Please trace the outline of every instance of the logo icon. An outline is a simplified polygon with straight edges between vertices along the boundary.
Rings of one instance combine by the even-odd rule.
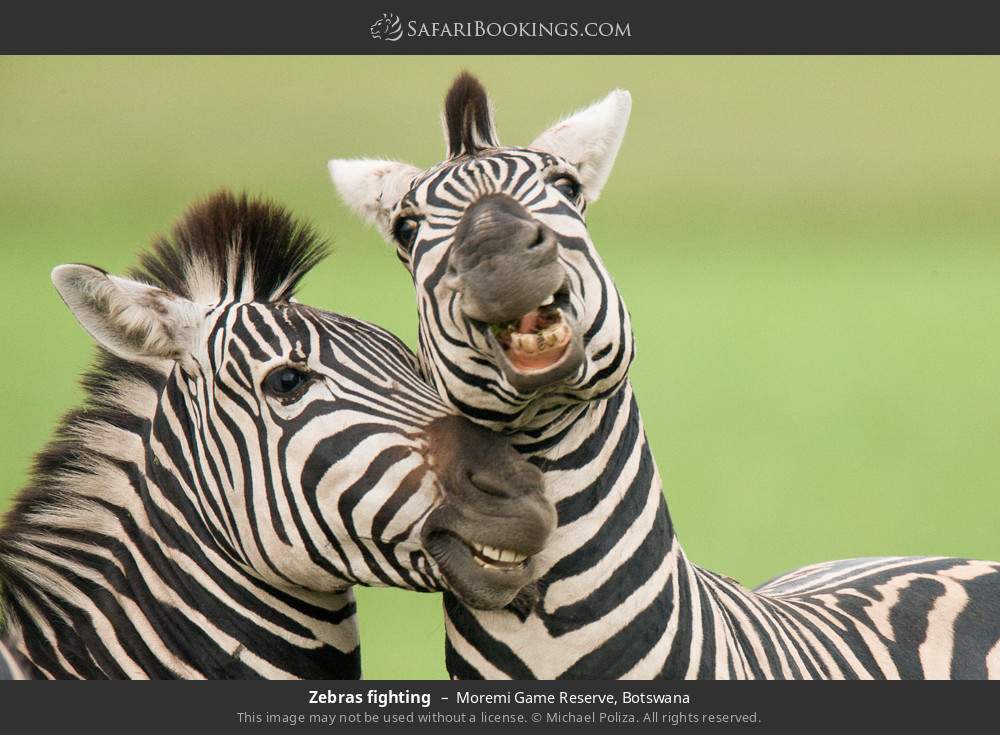
[[[390,13],[383,13],[380,19],[370,26],[370,34],[373,39],[393,42],[399,40],[403,34],[402,24],[398,15]]]

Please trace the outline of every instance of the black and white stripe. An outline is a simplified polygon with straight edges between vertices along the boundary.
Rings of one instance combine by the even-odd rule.
[[[395,337],[372,325],[299,304],[291,297],[297,281],[324,253],[312,234],[271,204],[220,194],[191,210],[168,241],[160,241],[131,280],[80,265],[57,268],[56,285],[82,323],[104,346],[96,367],[85,377],[86,404],[66,416],[51,443],[37,457],[31,484],[20,493],[0,532],[0,590],[3,602],[0,678],[357,678],[361,672],[353,584],[389,585],[418,590],[442,589],[438,567],[421,545],[421,525],[441,500],[442,489],[426,430],[446,412],[443,404],[416,373],[416,359]],[[300,372],[305,381],[286,395],[268,393],[267,377],[286,366]]]
[[[456,85],[468,99],[462,104],[449,95],[446,117],[450,159],[426,171],[394,162],[332,161],[330,166],[335,185],[347,203],[382,227],[390,239],[400,218],[421,222],[414,242],[397,244],[398,255],[413,275],[417,296],[422,366],[445,401],[479,423],[509,432],[517,447],[545,472],[546,491],[558,511],[558,527],[539,559],[539,602],[530,613],[474,611],[446,594],[448,669],[461,678],[1000,678],[1000,563],[945,558],[895,558],[836,562],[793,572],[755,591],[690,563],[677,541],[627,374],[635,350],[628,313],[589,236],[583,217],[585,205],[599,194],[621,141],[630,102],[621,91],[553,126],[527,148],[500,148],[493,131],[470,132],[467,128],[492,124],[476,111],[490,109],[479,86],[460,80]],[[538,392],[521,393],[507,381],[482,328],[462,313],[462,294],[448,283],[449,256],[460,220],[474,203],[487,194],[509,196],[555,233],[570,292],[569,308],[583,337],[587,356],[575,374]],[[551,184],[561,176],[580,182],[583,195],[574,202]],[[468,115],[451,109],[465,104]]]
[[[752,591],[733,580],[692,565],[676,538],[631,389],[626,385],[619,393],[588,408],[565,439],[535,454],[536,443],[522,445],[545,471],[560,523],[543,557],[539,604],[529,617],[472,611],[446,594],[449,672],[461,678],[822,678],[827,679],[1000,678],[1000,563],[948,558],[887,558],[834,562],[799,570]]]

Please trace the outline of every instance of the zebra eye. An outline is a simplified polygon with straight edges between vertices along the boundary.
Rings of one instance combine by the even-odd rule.
[[[410,216],[405,216],[398,219],[395,224],[393,230],[393,236],[397,243],[406,250],[410,250],[414,244],[420,223],[418,218]]]
[[[311,380],[310,374],[300,369],[285,365],[272,370],[266,377],[263,382],[264,391],[270,395],[280,398],[288,398],[293,395]]]
[[[553,187],[562,194],[565,198],[576,204],[581,192],[581,184],[572,178],[567,176],[560,176],[552,181]]]

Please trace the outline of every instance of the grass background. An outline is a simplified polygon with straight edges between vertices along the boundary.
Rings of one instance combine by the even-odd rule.
[[[632,312],[640,352],[632,374],[682,542],[692,559],[753,585],[805,562],[864,555],[941,554],[1000,559],[1000,70],[998,58],[488,58],[127,58],[0,58],[0,346],[0,510],[24,482],[32,454],[44,444],[58,415],[79,400],[77,380],[93,349],[49,284],[48,271],[58,262],[83,261],[121,272],[154,234],[167,228],[191,200],[223,186],[270,194],[335,238],[336,254],[312,274],[301,294],[304,301],[379,322],[414,344],[415,314],[409,277],[373,231],[364,229],[334,198],[324,164],[332,156],[380,155],[430,165],[443,153],[438,109],[451,76],[464,67],[480,75],[495,98],[502,140],[525,144],[549,122],[620,85],[635,98],[631,126],[605,195],[589,212],[590,229]],[[444,677],[440,597],[384,590],[360,591],[365,673],[367,677]]]

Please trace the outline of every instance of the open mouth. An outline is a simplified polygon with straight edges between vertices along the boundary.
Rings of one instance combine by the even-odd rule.
[[[570,379],[583,364],[585,355],[582,335],[577,328],[568,287],[564,285],[535,308],[516,318],[505,322],[489,324],[479,322],[493,351],[498,366],[514,389],[525,394],[544,389]]]
[[[568,294],[563,290],[551,295],[539,306],[516,319],[503,323],[490,325],[490,331],[511,366],[520,372],[546,371],[559,364],[566,355],[573,337],[574,329],[564,316],[563,305],[568,305]]]

